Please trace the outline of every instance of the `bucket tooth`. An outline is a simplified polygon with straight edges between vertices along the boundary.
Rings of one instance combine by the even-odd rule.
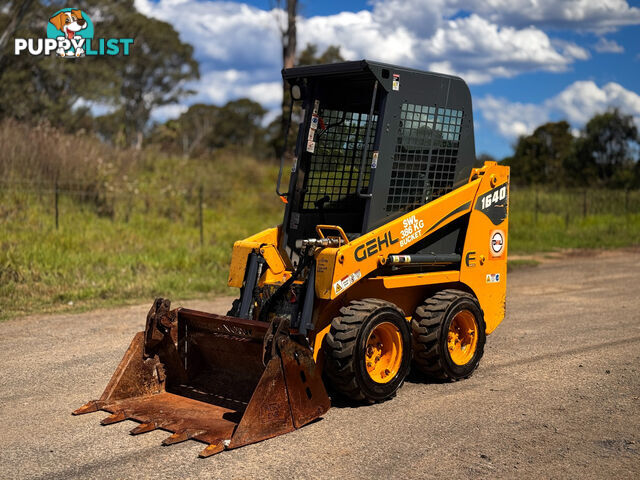
[[[136,435],[153,431],[157,429],[158,428],[156,423],[154,422],[149,422],[147,423],[143,423],[137,426],[130,431],[131,436],[132,435]]]
[[[124,411],[119,411],[121,412],[116,412],[109,416],[103,419],[101,422],[102,425],[108,425],[120,422],[125,420],[126,418]]]
[[[93,400],[88,402],[84,405],[77,409],[72,412],[73,415],[79,415],[96,412],[103,407],[102,402],[97,400]]]
[[[199,453],[199,457],[202,458],[206,458],[215,454],[222,452],[224,449],[224,443],[222,442],[216,442],[218,443],[213,443],[209,445]]]
[[[166,446],[175,444],[183,442],[192,438],[199,435],[206,433],[206,431],[204,430],[184,429],[176,432],[162,441],[162,445]]]
[[[264,339],[273,328],[266,322],[235,318],[184,309],[178,309],[169,329],[159,343],[152,341],[146,346],[144,332],[137,333],[100,398],[86,404],[75,411],[76,415],[103,410],[109,415],[100,422],[105,426],[128,419],[137,422],[126,428],[132,436],[161,429],[169,433],[161,444],[171,445],[192,439],[202,443],[200,457],[208,457],[226,450],[261,441],[289,432],[316,419],[328,409],[329,401],[308,348],[289,338],[284,328],[278,335],[282,336],[264,365]]]

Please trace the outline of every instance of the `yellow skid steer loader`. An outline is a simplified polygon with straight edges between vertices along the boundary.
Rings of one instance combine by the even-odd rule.
[[[130,419],[140,422],[130,433],[139,434],[161,428],[171,433],[164,445],[192,439],[207,443],[203,457],[289,432],[322,416],[331,407],[328,392],[362,403],[381,402],[395,395],[412,366],[427,377],[453,381],[469,377],[481,361],[486,338],[504,318],[505,308],[509,168],[490,162],[473,169],[475,157],[471,100],[468,88],[462,79],[363,60],[282,70],[291,88],[291,108],[300,118],[289,189],[281,193],[282,163],[276,191],[286,204],[283,223],[234,244],[228,284],[241,292],[226,316],[180,308],[171,310],[169,300],[157,299],[149,312],[144,332],[137,333],[101,397],[74,411],[75,415],[100,410],[110,412],[103,425]]]

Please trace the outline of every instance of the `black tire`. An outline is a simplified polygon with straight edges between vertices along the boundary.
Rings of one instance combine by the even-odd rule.
[[[352,400],[368,403],[380,402],[393,397],[403,383],[411,365],[411,332],[403,312],[392,303],[377,299],[364,299],[351,302],[340,310],[340,315],[332,320],[330,331],[325,338],[325,374],[330,387],[338,393]],[[372,378],[367,370],[367,342],[375,328],[385,323],[391,323],[398,331],[386,325],[393,330],[395,335],[399,334],[402,350],[396,358],[401,358],[397,371],[390,380],[379,383]]]
[[[476,298],[469,293],[457,290],[443,290],[428,298],[416,310],[411,322],[412,326],[414,359],[414,366],[425,375],[436,379],[454,381],[469,377],[477,367],[483,354],[486,338],[486,328],[481,308]],[[448,346],[448,338],[449,330],[452,320],[462,311],[471,312],[475,318],[477,337],[475,351],[469,361],[461,365],[453,361]]]

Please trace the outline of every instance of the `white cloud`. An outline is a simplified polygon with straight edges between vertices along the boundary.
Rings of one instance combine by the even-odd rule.
[[[279,107],[282,96],[282,83],[278,82],[267,81],[259,82],[251,72],[230,69],[221,71],[210,71],[203,74],[198,82],[190,87],[197,87],[197,94],[190,100],[194,102],[205,103],[222,104],[232,99],[246,97],[260,103],[267,109]]]
[[[617,83],[611,82],[599,88],[593,81],[576,81],[570,85],[558,94],[548,99],[541,104],[519,103],[488,95],[476,101],[482,116],[489,124],[493,125],[502,136],[512,140],[521,135],[530,134],[540,124],[553,120],[566,119],[575,127],[582,127],[594,114],[601,113],[612,107],[619,108],[622,112],[633,116],[636,124],[640,126],[640,96],[635,92],[626,89]]]
[[[577,60],[587,60],[591,57],[589,51],[583,48],[572,42],[567,41],[559,39],[553,39],[552,44],[561,52],[564,57],[573,58]]]
[[[552,99],[549,104],[550,108],[555,109],[567,116],[568,120],[573,123],[580,124],[586,123],[593,114],[605,111],[609,107],[617,107],[623,112],[634,116],[636,121],[640,126],[640,96],[635,92],[626,89],[617,83],[611,82],[600,88],[592,81],[579,81],[574,83]]]
[[[153,114],[153,121],[163,122],[169,119],[176,118],[187,110],[187,106],[178,104],[172,104],[168,105],[164,105],[154,109]]]
[[[242,3],[230,2],[186,0],[161,0],[156,2],[149,0],[135,0],[135,7],[144,14],[170,23],[179,34],[182,40],[193,45],[196,51],[196,56],[199,60],[215,64],[215,68],[236,68],[240,65],[250,65],[252,69],[268,67],[278,67],[281,51],[278,28],[274,14]]]
[[[555,71],[564,71],[576,60],[586,59],[589,55],[587,51],[575,44],[565,41],[557,48],[554,43],[543,31],[532,27],[521,29],[510,27],[500,27],[475,14],[466,17],[447,21],[437,30],[433,37],[421,40],[416,50],[419,54],[420,63],[433,69],[462,75],[469,83],[483,83],[498,77],[512,77],[521,73],[538,70]]]
[[[595,50],[600,53],[624,53],[624,47],[620,45],[614,40],[607,39],[601,36],[598,41],[594,46]]]
[[[548,120],[548,110],[545,106],[541,105],[511,102],[503,98],[498,98],[488,95],[475,102],[478,107],[484,119],[490,124],[496,128],[499,134],[506,138],[511,139],[530,133],[539,125]]]
[[[423,38],[432,36],[436,31],[443,24],[446,13],[445,8],[446,0],[373,0],[373,14],[382,27],[392,30],[400,28],[404,28],[418,36]]]
[[[447,10],[445,14],[450,14],[460,11],[474,12],[496,23],[518,27],[526,27],[531,25],[547,28],[567,29],[602,33],[609,31],[614,31],[625,26],[640,24],[640,8],[630,6],[626,0],[452,0],[447,3]],[[417,7],[431,1],[429,0],[415,1]],[[386,0],[379,0],[381,4]]]
[[[315,43],[321,51],[330,45],[339,45],[343,56],[349,60],[366,58],[428,70],[460,75],[470,84],[486,83],[498,78],[510,78],[523,73],[537,71],[560,72],[568,70],[575,62],[590,59],[589,51],[575,43],[551,37],[535,25],[572,25],[600,31],[635,22],[637,9],[629,7],[624,0],[374,0],[372,9],[298,19],[298,45],[301,50],[309,43]],[[201,67],[201,79],[188,86],[198,92],[187,101],[220,104],[246,95],[275,113],[281,103],[281,50],[276,11],[267,11],[241,3],[206,0],[135,0],[136,7],[143,13],[171,23],[184,41],[191,43]],[[518,114],[506,119],[499,107],[502,99],[485,96],[486,117],[505,137],[513,137],[529,130],[547,115],[548,107],[513,103]],[[153,116],[179,114],[181,109],[166,107]]]
[[[397,12],[405,12],[399,19],[382,10],[380,2],[375,5],[373,12],[363,11],[355,13],[345,12],[335,15],[302,19],[299,28],[301,44],[314,43],[322,49],[330,45],[340,45],[343,56],[348,59],[367,58],[463,76],[470,83],[484,83],[498,77],[511,77],[525,72],[538,70],[555,71],[565,71],[574,61],[589,59],[589,52],[574,43],[563,41],[554,42],[541,30],[531,27],[520,29],[498,26],[474,14],[461,18],[444,21],[441,16],[426,27],[408,19],[406,12],[414,12],[411,6],[397,0],[390,0],[390,5],[395,8],[405,4],[405,8],[397,8]],[[424,12],[430,12],[434,8],[424,8],[414,18],[421,18]]]
[[[343,12],[328,16],[317,16],[306,19],[301,17],[298,24],[299,43],[302,49],[308,43],[316,44],[320,51],[331,45],[340,45],[343,57],[352,60],[366,58],[370,58],[385,62],[411,64],[415,57],[414,49],[416,45],[415,37],[403,26],[383,28],[373,13],[368,11],[354,12]]]

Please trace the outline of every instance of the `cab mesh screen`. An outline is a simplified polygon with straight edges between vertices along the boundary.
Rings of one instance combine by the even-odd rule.
[[[362,113],[320,109],[319,116],[322,120],[316,130],[314,138],[316,143],[314,152],[311,156],[309,169],[305,178],[305,186],[306,191],[303,202],[303,209],[314,210],[321,206],[325,210],[342,210],[348,207],[349,202],[357,197],[357,184],[365,138],[368,113]],[[378,116],[374,114],[371,118],[368,153],[362,177],[362,192],[366,192],[369,186],[372,156]]]
[[[408,211],[431,201],[451,191],[454,181],[463,115],[462,110],[439,108],[435,106],[424,106],[404,103],[401,110],[401,118],[389,187],[386,209],[387,212]]]

